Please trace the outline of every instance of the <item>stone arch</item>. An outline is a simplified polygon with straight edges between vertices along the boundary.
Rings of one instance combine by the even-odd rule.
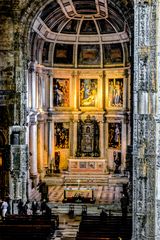
[[[49,3],[52,1],[50,0],[44,0],[40,1],[36,0],[34,1],[30,1],[24,9],[22,13],[22,16],[20,21],[21,27],[21,33],[20,33],[23,40],[23,42],[21,42],[22,49],[22,53],[24,57],[25,61],[25,69],[28,69],[28,61],[29,63],[32,59],[31,52],[30,39],[32,26],[37,16],[41,10],[42,9]],[[116,0],[112,3],[114,4],[114,2],[117,4],[117,2]],[[121,11],[120,7],[119,10]],[[118,2],[120,2],[119,0]],[[133,5],[133,2],[132,3]]]

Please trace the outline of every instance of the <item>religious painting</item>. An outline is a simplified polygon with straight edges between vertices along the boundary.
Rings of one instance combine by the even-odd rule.
[[[48,62],[49,49],[50,43],[49,42],[45,42],[43,47],[42,56],[42,61],[43,63]]]
[[[100,49],[98,45],[79,45],[78,48],[78,64],[81,65],[95,65],[100,64]]]
[[[119,79],[109,79],[108,82],[108,106],[111,107],[123,107],[123,79],[121,78]]]
[[[55,48],[54,57],[54,63],[57,64],[73,64],[73,45],[61,44],[56,44]]]
[[[56,80],[54,77],[53,82],[53,106],[58,107],[69,107],[69,79],[60,79],[56,78]]]
[[[69,123],[66,123],[59,122],[55,123],[55,148],[58,149],[68,149],[69,147]]]
[[[103,45],[104,59],[104,64],[112,64],[123,63],[123,56],[122,45],[119,43],[115,44],[111,44]]]
[[[121,123],[109,123],[108,126],[108,131],[109,135],[108,144],[109,148],[111,148],[120,149],[121,147]]]
[[[97,91],[98,83],[97,79],[80,79],[80,106],[83,107],[95,107],[97,102]]]
[[[86,168],[87,167],[87,163],[85,162],[80,162],[79,164],[79,168]]]

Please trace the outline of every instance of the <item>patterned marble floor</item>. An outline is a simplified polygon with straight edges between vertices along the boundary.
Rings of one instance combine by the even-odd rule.
[[[120,200],[122,190],[122,186],[120,185],[115,185],[111,186],[97,186],[93,187],[94,189],[94,196],[96,199],[96,203],[99,204],[109,204],[118,203]],[[62,202],[64,195],[64,186],[49,186],[49,201],[55,203]],[[67,186],[71,188],[74,186]]]

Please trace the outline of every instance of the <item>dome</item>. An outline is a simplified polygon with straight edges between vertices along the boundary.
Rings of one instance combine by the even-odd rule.
[[[104,0],[92,0],[86,1],[70,0],[57,0],[51,2],[44,7],[35,21],[33,27],[34,31],[42,38],[44,42],[42,58],[42,62],[48,62],[48,56],[47,51],[53,52],[52,59],[50,57],[50,64],[68,64],[76,66],[85,65],[87,61],[87,65],[91,64],[101,66],[109,62],[118,64],[123,62],[125,48],[127,48],[126,43],[130,40],[126,21],[123,15],[108,5],[108,1]],[[107,57],[113,55],[113,60]],[[116,60],[114,59],[114,55],[116,55]],[[91,61],[93,57],[94,61]]]

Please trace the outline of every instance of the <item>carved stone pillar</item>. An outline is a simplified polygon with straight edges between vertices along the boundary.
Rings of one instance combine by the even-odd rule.
[[[154,81],[156,78],[156,56],[155,58],[156,48],[155,38],[156,34],[156,1],[135,1],[135,16],[134,47],[135,51],[134,66],[134,78],[133,101],[134,107],[133,122],[134,120],[133,129],[133,201],[133,235],[132,239],[137,240],[151,240],[160,239],[159,235],[155,231],[156,228],[155,215],[156,210],[155,205],[155,177],[156,173],[155,169],[156,157],[156,124],[154,111],[150,109],[155,109],[155,101],[150,97],[155,90],[154,85]]]
[[[10,199],[12,200],[16,200],[21,199],[26,202],[28,193],[27,192],[27,186],[28,178],[27,180],[28,174],[28,150],[27,145],[11,145],[10,149],[11,153],[10,166],[10,173],[9,177],[10,177],[9,191]]]

